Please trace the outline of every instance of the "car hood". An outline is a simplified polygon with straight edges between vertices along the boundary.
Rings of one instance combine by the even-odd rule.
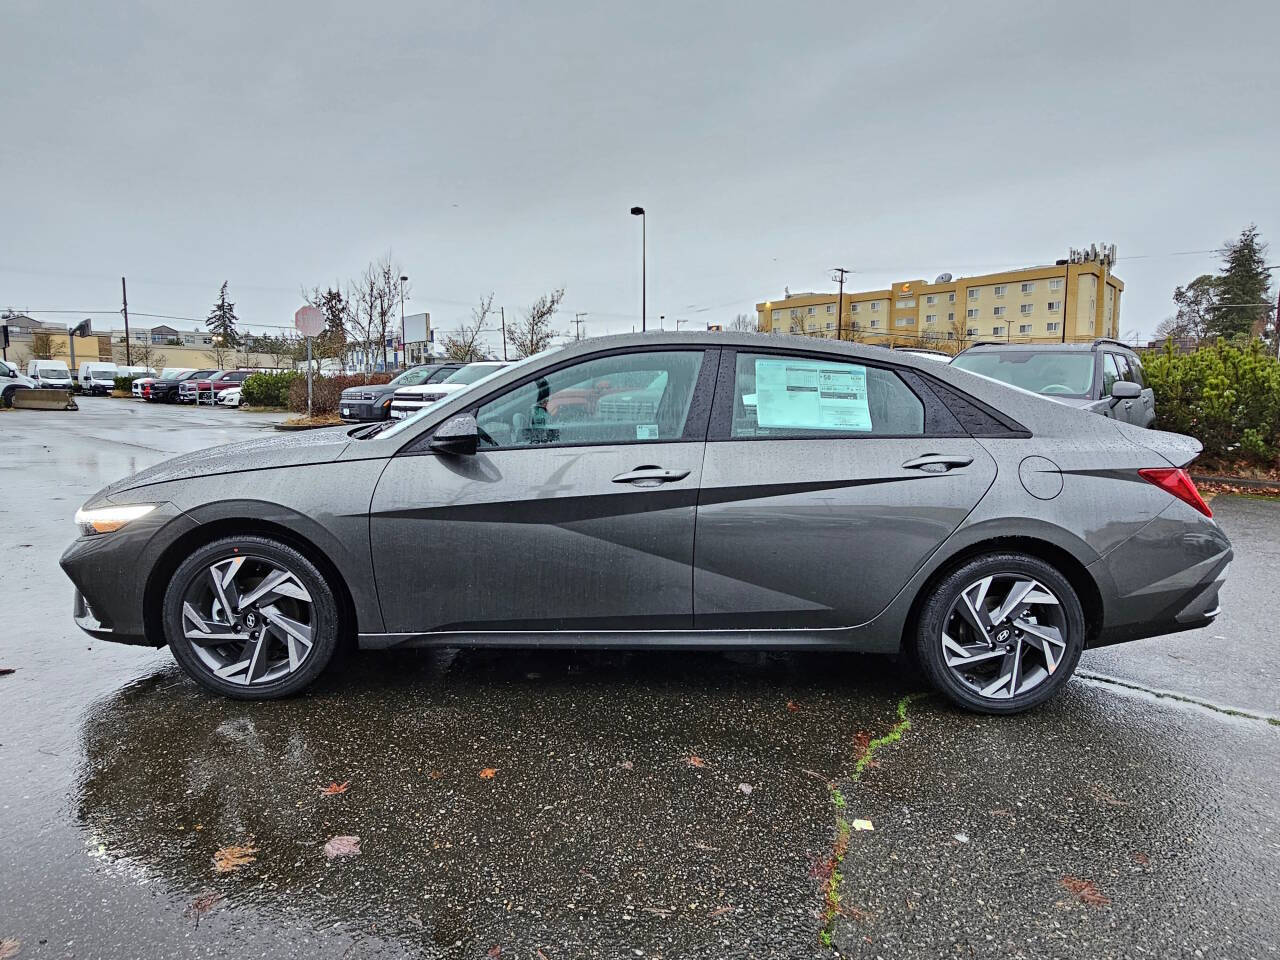
[[[1082,409],[1087,408],[1099,401],[1088,398],[1069,397],[1061,396],[1056,396],[1049,394],[1041,394],[1046,398],[1065,405]]]
[[[161,483],[237,472],[331,462],[339,457],[350,442],[348,426],[301,431],[204,449],[168,460],[110,484],[94,496],[94,501],[137,488]]]
[[[368,385],[345,388],[342,392],[342,397],[353,399],[358,395],[369,393],[379,396],[389,393],[393,393],[398,389],[404,389],[386,384],[370,384]]]

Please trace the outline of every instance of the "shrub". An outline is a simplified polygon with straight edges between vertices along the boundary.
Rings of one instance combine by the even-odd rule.
[[[272,407],[284,407],[288,405],[290,388],[295,381],[301,378],[304,382],[304,405],[305,403],[305,374],[295,371],[255,373],[246,378],[242,386],[242,404],[249,406]]]
[[[1156,397],[1156,428],[1192,435],[1203,444],[1206,457],[1223,460],[1273,464],[1280,450],[1280,363],[1259,340],[1241,346],[1222,342],[1185,354],[1174,353],[1171,343],[1162,351],[1153,351],[1143,356],[1144,371]]]
[[[368,375],[314,376],[313,381],[313,401],[312,408],[315,415],[337,414],[342,391],[348,388],[373,384],[385,384],[392,378],[390,374],[381,373]],[[305,374],[301,374],[290,386],[288,392],[288,407],[290,411],[306,414],[307,406],[307,388]]]
[[[133,381],[140,377],[131,375],[129,376],[116,376],[114,379],[114,389],[127,394],[131,393]]]

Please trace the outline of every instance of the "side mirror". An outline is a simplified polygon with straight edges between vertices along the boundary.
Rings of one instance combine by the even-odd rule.
[[[1135,382],[1118,380],[1112,385],[1110,397],[1113,403],[1123,400],[1131,400],[1139,398],[1142,392],[1142,388]]]
[[[430,448],[436,452],[453,455],[468,456],[477,454],[479,439],[478,425],[473,415],[462,414],[452,418],[437,428],[430,441]]]

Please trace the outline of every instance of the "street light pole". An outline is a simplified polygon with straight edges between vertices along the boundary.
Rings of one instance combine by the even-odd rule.
[[[641,217],[642,223],[642,332],[646,332],[647,324],[647,279],[646,275],[647,267],[647,227],[646,216],[644,208],[639,206],[633,206],[630,211],[631,215]]]
[[[400,275],[400,281],[401,335],[402,367],[407,369],[408,365],[407,360],[407,339],[405,327],[404,300],[405,300],[404,285],[409,279],[407,275]]]

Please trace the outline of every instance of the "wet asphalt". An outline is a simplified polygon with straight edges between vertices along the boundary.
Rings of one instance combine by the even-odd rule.
[[[0,937],[20,940],[18,957],[826,957],[1275,957],[1280,954],[1280,731],[1274,627],[1280,607],[1268,583],[1279,568],[1280,504],[1226,497],[1212,503],[1237,552],[1220,619],[1207,630],[1090,652],[1065,694],[1033,714],[999,720],[953,711],[893,660],[825,655],[455,651],[353,655],[304,698],[254,705],[211,698],[183,678],[167,653],[94,642],[71,623],[71,587],[56,567],[77,505],[102,484],[182,451],[257,435],[276,418],[221,410],[196,411],[99,398],[74,413],[0,413],[0,666],[16,670],[0,682]],[[359,836],[359,855],[329,859],[323,847],[334,836]]]

